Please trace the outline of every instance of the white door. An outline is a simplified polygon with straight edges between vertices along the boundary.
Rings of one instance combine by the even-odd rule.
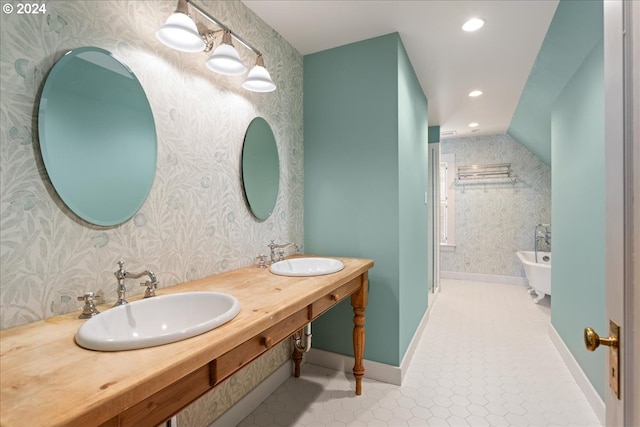
[[[634,72],[630,41],[634,40],[630,25],[633,7],[635,11],[635,49],[640,44],[638,14],[640,3],[618,0],[604,1],[605,121],[606,237],[605,246],[606,312],[609,320],[620,326],[618,349],[605,348],[597,351],[609,351],[604,368],[609,386],[605,393],[606,415],[606,426],[640,426],[637,404],[640,395],[637,391],[640,386],[638,339],[640,333],[637,329],[640,306],[634,306],[633,273],[638,280],[638,255],[633,256],[633,248],[640,249],[637,229],[640,228],[640,223],[637,219],[639,210],[637,206],[633,209],[633,166],[632,148],[634,148],[636,163],[640,149],[637,130],[633,144],[632,125],[638,126],[638,109],[634,116],[632,84],[640,85],[637,63]],[[632,214],[636,219],[636,231],[632,230]],[[620,377],[617,394],[615,375]],[[608,336],[610,331],[600,331],[602,336]],[[640,169],[636,165],[635,173],[640,175]],[[639,192],[640,187],[636,184],[635,193]],[[620,360],[616,367],[615,358]],[[636,264],[634,273],[634,259]]]

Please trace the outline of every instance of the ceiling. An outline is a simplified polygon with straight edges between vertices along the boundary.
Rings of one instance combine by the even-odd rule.
[[[393,1],[373,0],[244,0],[245,4],[303,55],[309,54],[378,36],[395,32],[399,33],[429,103],[428,112],[428,126],[440,125],[443,136],[454,130],[457,136],[506,133],[526,82],[558,4],[558,0],[517,0],[475,1],[397,0]],[[486,20],[485,26],[474,34],[461,31],[462,24],[472,16]],[[468,91],[479,89],[485,93],[476,99],[468,97]],[[474,131],[467,125],[472,122],[480,123]]]

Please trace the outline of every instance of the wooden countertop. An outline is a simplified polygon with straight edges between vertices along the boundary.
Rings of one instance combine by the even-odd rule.
[[[256,333],[270,327],[339,287],[365,273],[374,266],[371,259],[337,258],[346,265],[342,271],[325,276],[305,277],[282,277],[252,266],[211,276],[159,290],[159,295],[181,292],[200,291],[219,291],[234,295],[240,302],[241,310],[237,317],[225,325],[196,337],[170,344],[145,349],[115,352],[99,352],[81,348],[74,341],[75,333],[84,321],[77,318],[80,311],[0,331],[0,425],[4,427],[25,426],[99,425],[211,361],[238,346]],[[100,311],[107,310],[111,304],[99,306]]]

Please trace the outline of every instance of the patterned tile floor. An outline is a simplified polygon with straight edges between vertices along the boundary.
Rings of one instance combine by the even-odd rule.
[[[301,378],[290,378],[238,425],[241,427],[266,426],[368,426],[534,426],[601,426],[597,418],[547,335],[550,320],[549,297],[536,306],[524,287],[519,286],[448,280],[442,280],[442,287],[402,387],[364,379],[362,396],[355,397],[352,375],[308,364],[303,365]]]

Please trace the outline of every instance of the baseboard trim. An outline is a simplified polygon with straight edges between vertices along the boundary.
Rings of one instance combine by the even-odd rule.
[[[348,356],[315,348],[311,348],[309,352],[305,354],[305,363],[308,363],[334,370],[348,373],[352,373],[354,362],[353,356]],[[396,385],[401,385],[402,377],[399,367],[365,359],[363,362],[365,369],[365,377],[374,380]]]
[[[404,378],[411,362],[414,356],[418,346],[422,338],[430,317],[431,312],[436,302],[438,293],[429,293],[429,300],[427,309],[417,328],[404,356],[400,365],[400,385],[404,380]]]
[[[365,359],[363,362],[365,369],[365,377],[374,380],[396,385],[402,385],[405,375],[421,339],[429,319],[431,311],[435,303],[436,298],[434,296],[429,306],[416,330],[399,367]],[[354,361],[353,357],[344,355],[315,348],[311,348],[309,352],[305,354],[305,362],[338,371],[352,373]]]
[[[236,426],[248,415],[252,412],[265,400],[281,385],[292,376],[293,370],[292,360],[288,360],[231,407],[219,417],[210,424],[209,427],[221,427]]]
[[[527,286],[528,283],[525,277],[514,276],[494,275],[447,271],[441,271],[441,279],[467,280],[470,281],[486,282],[504,284]]]
[[[557,350],[591,406],[602,425],[605,425],[605,403],[597,392],[580,366],[566,345],[554,327],[550,324],[549,329],[549,335]]]

